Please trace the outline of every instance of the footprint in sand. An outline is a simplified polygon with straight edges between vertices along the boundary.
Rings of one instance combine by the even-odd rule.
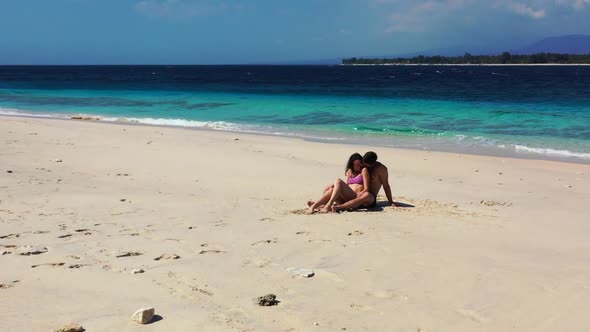
[[[401,208],[390,209],[387,211],[400,212],[408,212],[415,213],[419,215],[426,215],[441,214],[459,216],[475,216],[475,213],[460,209],[458,204],[452,203],[442,203],[434,200],[426,199],[423,200],[413,199],[407,197],[399,196],[397,199],[399,207],[405,207]],[[412,208],[405,208],[410,207]]]
[[[365,233],[359,230],[354,230],[354,231],[347,234],[349,236],[359,236],[364,234]]]
[[[162,260],[168,260],[170,259],[175,260],[181,258],[181,257],[175,254],[163,254],[159,256],[153,259],[157,261]]]
[[[14,287],[16,284],[16,283],[20,282],[19,280],[15,280],[8,283],[0,283],[0,289],[6,289]]]
[[[117,258],[128,257],[139,256],[144,254],[142,252],[128,251],[130,252],[125,252],[118,254],[115,257]]]
[[[214,253],[212,254],[222,253],[226,253],[226,251],[218,250],[203,250],[198,253],[200,254],[207,254]]]
[[[373,308],[360,304],[352,303],[351,305],[350,303],[350,308],[355,309],[353,310],[368,311],[372,309]]]
[[[85,229],[78,229],[74,232],[80,233],[84,232],[83,235],[90,235],[93,233],[89,231],[91,230]],[[63,235],[57,237],[59,238],[68,238],[74,235],[75,234],[67,234]]]
[[[12,234],[8,234],[6,235],[0,236],[0,239],[11,239],[20,237],[20,234],[10,233]]]
[[[56,267],[65,265],[67,263],[62,262],[58,262],[60,263],[46,263],[34,265],[31,266],[31,268],[35,268],[43,266],[47,266]]]
[[[278,239],[276,238],[275,238],[271,240],[263,240],[255,242],[251,244],[252,246],[257,245],[265,244],[278,243]]]
[[[214,225],[214,227],[224,227],[228,225],[228,224],[224,222],[221,220],[217,221]]]
[[[214,293],[205,289],[200,288],[196,286],[192,286],[191,289],[193,291],[195,291],[209,296],[213,296],[214,294]]]
[[[17,251],[16,253],[19,255],[26,256],[37,255],[42,254],[48,252],[48,250],[46,247],[38,246],[24,245],[26,246],[21,246],[16,249]]]

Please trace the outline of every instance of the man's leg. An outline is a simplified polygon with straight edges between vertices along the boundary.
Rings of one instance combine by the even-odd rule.
[[[354,199],[348,201],[342,204],[332,206],[332,211],[337,212],[335,211],[343,210],[361,208],[359,207],[367,206],[371,205],[374,201],[374,197],[372,193],[366,192],[360,196]]]
[[[340,179],[337,179],[334,185],[333,191],[331,196],[329,200],[324,207],[320,212],[331,212],[331,206],[337,199],[343,201],[341,202],[346,202],[353,199],[357,197],[357,194],[345,182]]]

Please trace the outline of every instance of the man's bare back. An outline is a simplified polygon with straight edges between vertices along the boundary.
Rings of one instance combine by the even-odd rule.
[[[376,162],[372,167],[368,167],[370,176],[369,177],[369,192],[376,197],[384,183],[388,183],[388,171],[387,167],[379,162]]]

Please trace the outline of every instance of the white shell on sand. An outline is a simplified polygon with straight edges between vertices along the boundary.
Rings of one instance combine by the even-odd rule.
[[[293,275],[296,276],[305,278],[309,278],[314,276],[315,275],[314,271],[310,269],[296,268],[288,268],[287,271]]]
[[[146,324],[150,322],[154,316],[155,310],[152,306],[148,308],[143,308],[136,311],[132,316],[132,320],[133,320],[141,324]]]

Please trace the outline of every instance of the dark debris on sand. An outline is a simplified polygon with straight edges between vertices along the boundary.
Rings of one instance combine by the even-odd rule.
[[[257,298],[257,304],[260,306],[273,306],[278,305],[279,301],[276,299],[276,295],[272,294],[268,294]]]

